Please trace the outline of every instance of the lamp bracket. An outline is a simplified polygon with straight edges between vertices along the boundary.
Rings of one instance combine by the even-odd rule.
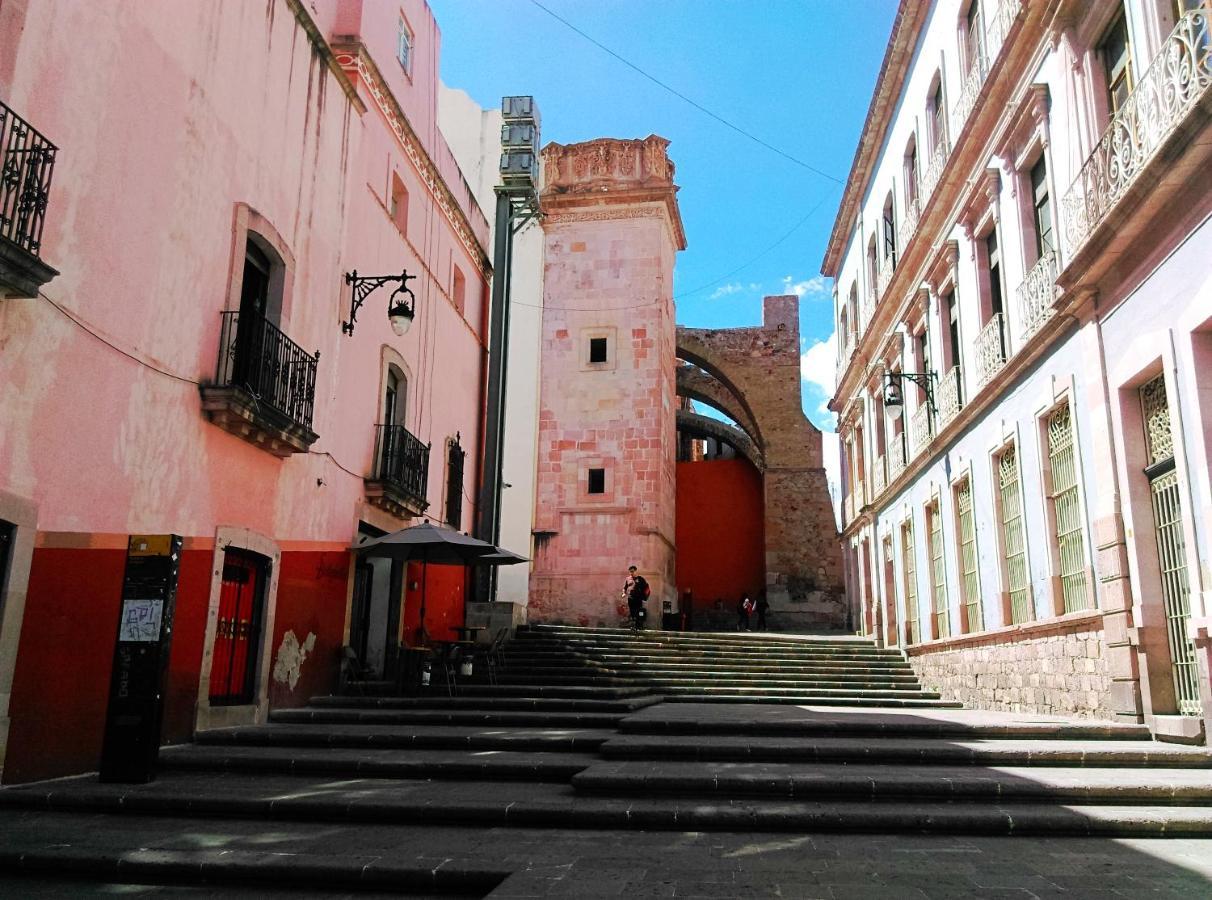
[[[405,269],[399,275],[377,276],[359,276],[355,269],[344,276],[345,282],[353,287],[349,320],[342,322],[342,331],[347,335],[353,334],[357,314],[364,302],[374,291],[387,284],[396,283],[400,285],[388,300],[389,311],[394,307],[393,300],[398,295],[403,294],[411,298],[411,304],[406,300],[401,301],[407,316],[411,318],[415,308],[416,298],[412,290],[407,287],[408,281],[415,279],[416,275],[409,275]]]

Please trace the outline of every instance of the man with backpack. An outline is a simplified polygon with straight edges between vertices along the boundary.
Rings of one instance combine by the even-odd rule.
[[[629,574],[625,582],[623,593],[627,601],[632,632],[641,630],[646,616],[644,605],[651,594],[651,589],[645,578],[637,573],[637,566],[631,565],[628,570]]]

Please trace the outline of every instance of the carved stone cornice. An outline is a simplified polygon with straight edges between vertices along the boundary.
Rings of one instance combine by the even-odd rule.
[[[675,167],[667,153],[669,141],[655,134],[646,138],[628,140],[604,138],[568,145],[549,143],[541,152],[543,167],[542,203],[548,224],[572,221],[588,221],[666,216],[674,245],[679,249],[686,249],[686,238],[676,199],[678,188],[673,182]]]
[[[488,254],[477,238],[468,217],[421,142],[395,97],[388,87],[381,73],[361,41],[355,40],[334,45],[333,49],[337,63],[345,72],[355,76],[366,88],[422,181],[472,259],[476,261],[485,277],[491,277],[492,265]]]
[[[994,223],[998,223],[999,215],[998,197],[1001,183],[1001,173],[997,168],[988,167],[976,179],[970,194],[960,211],[959,222],[966,238],[973,246],[973,253],[975,253],[974,237],[987,217],[991,217]]]

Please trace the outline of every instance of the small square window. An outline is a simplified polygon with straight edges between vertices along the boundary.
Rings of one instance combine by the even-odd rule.
[[[607,338],[600,337],[589,339],[589,363],[605,363],[608,359],[608,351]]]
[[[604,468],[590,468],[588,471],[588,479],[587,494],[605,494],[605,472]]]
[[[399,22],[397,50],[397,56],[400,63],[406,73],[411,73],[411,64],[412,36],[407,24],[402,17]]]

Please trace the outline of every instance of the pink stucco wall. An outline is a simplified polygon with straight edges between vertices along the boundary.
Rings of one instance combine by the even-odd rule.
[[[371,472],[387,360],[407,374],[407,428],[433,447],[428,482],[429,516],[445,518],[446,440],[460,434],[466,455],[463,523],[472,523],[479,467],[489,271],[484,257],[488,227],[436,126],[439,31],[425,0],[395,4],[342,0],[98,4],[59,0],[34,3],[6,0],[0,7],[0,97],[59,147],[41,256],[59,271],[39,299],[0,301],[0,501],[12,496],[36,509],[37,547],[80,558],[66,563],[87,579],[86,548],[124,546],[123,534],[174,532],[211,547],[220,526],[262,535],[286,554],[344,553],[362,519],[387,530],[409,524],[367,504],[362,478]],[[215,379],[221,310],[237,308],[246,224],[261,230],[287,262],[280,327],[293,342],[319,355],[311,451],[281,459],[209,423],[201,410],[199,385]],[[301,684],[329,683],[315,667],[337,664],[331,649],[345,642],[347,589],[340,581],[329,591],[266,602],[277,610],[274,632],[323,630]],[[368,298],[351,337],[341,333],[350,298],[342,275],[355,268],[363,275],[413,274],[418,313],[405,338],[392,334],[385,313],[390,286]],[[21,653],[21,672],[56,663],[19,635],[22,621],[6,621],[0,640],[0,683]],[[62,579],[44,590],[31,581],[25,610],[66,607],[88,593]],[[63,651],[87,642],[107,671],[112,633],[90,633],[82,615],[62,638]],[[407,74],[395,56],[400,11],[413,31],[414,60]],[[408,220],[400,229],[388,213],[393,172],[408,191]],[[182,593],[178,617],[204,622],[206,591]],[[467,283],[461,306],[451,294],[456,266]],[[13,703],[13,746],[20,744],[23,711]],[[204,648],[193,647],[184,669],[197,673]],[[190,706],[167,711],[173,722],[194,716]],[[96,740],[92,732],[64,735],[64,742]]]
[[[529,612],[530,620],[616,624],[620,589],[628,566],[635,563],[654,588],[650,614],[659,615],[661,600],[674,598],[675,328],[671,288],[675,253],[684,243],[673,197],[672,170],[660,138],[643,141],[594,141],[569,147],[551,146],[544,151],[546,236],[536,518],[536,552]],[[588,494],[588,469],[605,469],[605,492]],[[607,361],[589,362],[590,339],[607,339]]]

